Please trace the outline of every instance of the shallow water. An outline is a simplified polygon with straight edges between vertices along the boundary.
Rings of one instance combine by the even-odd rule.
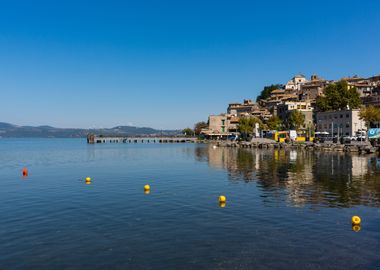
[[[0,269],[380,269],[380,160],[374,156],[355,156],[343,154],[221,148],[214,149],[208,145],[190,144],[109,144],[87,145],[84,139],[0,139]],[[359,215],[362,219],[361,231],[353,232],[350,222],[351,215]],[[220,208],[217,200],[220,194],[227,195],[227,205]],[[25,179],[20,174],[24,166],[29,167],[29,176]],[[151,194],[144,194],[144,184],[151,184]],[[93,179],[88,186],[84,180],[87,175]]]

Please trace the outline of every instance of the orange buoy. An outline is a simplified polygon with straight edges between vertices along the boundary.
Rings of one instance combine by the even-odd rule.
[[[22,174],[24,177],[28,176],[28,170],[25,166],[22,171]]]

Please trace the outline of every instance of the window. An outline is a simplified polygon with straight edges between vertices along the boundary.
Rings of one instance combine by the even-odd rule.
[[[343,114],[340,114],[340,118],[343,118]]]
[[[348,122],[346,125],[346,128],[349,128],[350,126]]]
[[[346,118],[349,118],[349,114],[346,114]]]

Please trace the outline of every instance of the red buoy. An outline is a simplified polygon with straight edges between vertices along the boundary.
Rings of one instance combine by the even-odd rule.
[[[24,177],[28,176],[28,170],[25,166],[22,171],[22,173]]]

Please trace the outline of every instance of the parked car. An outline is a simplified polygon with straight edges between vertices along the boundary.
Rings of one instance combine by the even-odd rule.
[[[235,141],[239,140],[239,136],[237,134],[234,134],[230,135],[226,138],[231,141]]]
[[[362,129],[363,130],[358,130],[355,135],[356,135],[357,141],[365,141],[367,136],[366,135],[366,131]]]
[[[352,139],[352,137],[350,136],[345,136],[341,139],[343,139],[343,143],[351,143]]]

